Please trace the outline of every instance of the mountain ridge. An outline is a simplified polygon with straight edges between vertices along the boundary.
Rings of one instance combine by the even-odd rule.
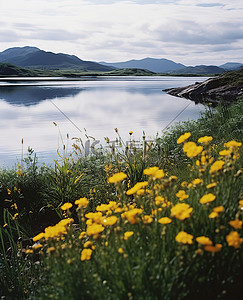
[[[46,69],[54,70],[57,69],[73,69],[93,71],[110,71],[114,70],[114,67],[105,66],[95,62],[87,61],[82,60],[76,56],[62,53],[58,53],[48,52],[35,47],[24,46],[26,47],[16,47],[7,49],[0,53],[0,63],[9,63],[19,67]]]

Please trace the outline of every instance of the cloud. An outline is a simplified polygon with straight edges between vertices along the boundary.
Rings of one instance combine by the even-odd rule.
[[[103,60],[118,61],[149,56],[158,58],[167,54],[166,58],[185,63],[187,59],[189,64],[199,58],[191,54],[201,52],[202,59],[206,59],[205,54],[211,50],[215,60],[219,59],[212,46],[228,47],[232,51],[237,51],[236,47],[242,48],[243,42],[243,31],[242,0],[229,1],[225,0],[176,0],[161,1],[133,0],[128,1],[78,0],[35,0],[31,1],[23,0],[7,0],[1,6],[2,22],[5,22],[5,30],[7,34],[2,31],[0,47],[3,51],[5,46],[16,46],[32,44],[42,49],[55,52],[64,52],[76,55],[82,59],[99,61]],[[228,57],[226,51],[224,57]]]

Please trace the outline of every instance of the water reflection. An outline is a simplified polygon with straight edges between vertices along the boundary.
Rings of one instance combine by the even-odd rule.
[[[93,136],[104,144],[104,137],[109,136],[111,140],[117,138],[113,128],[117,127],[124,140],[129,139],[128,131],[133,130],[135,139],[141,138],[144,129],[148,139],[154,138],[156,133],[161,134],[161,132],[179,113],[183,111],[175,121],[197,118],[203,107],[187,100],[178,98],[166,94],[161,90],[168,87],[183,86],[199,80],[178,78],[177,81],[163,78],[159,80],[148,79],[125,81],[123,77],[122,80],[75,82],[50,84],[41,86],[19,86],[0,88],[0,113],[0,131],[1,135],[0,154],[0,165],[9,165],[16,161],[16,157],[20,158],[21,148],[21,139],[24,138],[24,152],[29,145],[37,152],[39,157],[47,162],[52,160],[56,154],[56,149],[61,146],[60,132],[65,140],[67,132],[71,137],[80,137],[85,143],[86,137],[85,127],[89,135]],[[53,122],[57,123],[58,127],[53,126]]]
[[[78,87],[68,87],[68,88],[48,86],[47,87],[43,86],[32,86],[10,85],[8,86],[0,86],[0,98],[13,105],[26,106],[35,105],[44,100],[49,99],[68,97],[73,97],[82,91],[82,89]]]

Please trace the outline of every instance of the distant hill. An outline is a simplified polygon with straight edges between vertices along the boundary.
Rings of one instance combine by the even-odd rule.
[[[225,72],[225,69],[216,66],[212,66],[201,65],[193,67],[192,66],[186,67],[182,69],[180,69],[171,73],[175,74],[184,74],[207,75],[221,74]]]
[[[137,60],[131,60],[123,62],[110,63],[104,62],[100,62],[100,64],[102,64],[106,66],[109,66],[121,69],[126,68],[131,68],[144,69],[157,73],[164,73],[173,71],[181,69],[185,67],[183,64],[173,62],[173,61],[166,59],[165,59],[143,58],[145,59]]]
[[[14,65],[7,63],[0,63],[0,77],[6,77],[10,76],[10,77],[14,76],[23,77],[38,76],[38,74],[36,71],[23,68],[14,66]]]
[[[240,70],[243,66],[243,64],[241,63],[229,62],[227,63],[226,63],[222,65],[219,66],[219,67],[224,69],[227,70]]]
[[[105,66],[95,62],[85,61],[78,58],[77,56],[60,53],[47,52],[34,47],[20,47],[10,48],[0,53],[0,62],[10,63],[17,66],[23,67],[54,70],[67,69],[79,70],[96,71],[110,71],[114,69],[114,67]]]
[[[127,68],[125,69],[120,69],[111,71],[107,73],[107,75],[122,76],[153,76],[157,74],[151,71],[142,69],[134,68]]]

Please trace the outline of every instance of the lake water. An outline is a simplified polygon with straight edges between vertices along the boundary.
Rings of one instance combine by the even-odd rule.
[[[0,84],[0,130],[1,134],[0,153],[0,167],[10,167],[20,161],[22,150],[26,156],[28,147],[33,148],[41,162],[51,163],[57,156],[57,149],[63,147],[60,133],[66,144],[66,136],[82,138],[83,143],[87,145],[87,135],[95,138],[97,142],[95,147],[99,147],[100,144],[105,145],[104,137],[108,137],[114,141],[117,136],[113,128],[117,128],[124,141],[130,141],[129,131],[134,131],[133,138],[140,141],[144,130],[147,139],[153,139],[158,132],[159,136],[164,128],[172,122],[182,121],[197,119],[204,108],[200,105],[196,105],[191,101],[167,95],[161,89],[183,86],[207,79],[202,77],[167,77],[108,77],[86,78],[79,80],[72,79],[66,81],[59,78],[55,78],[50,81],[44,78],[39,80],[20,79],[15,82],[1,79]],[[72,143],[69,138],[69,149]],[[53,122],[57,123],[55,127]],[[21,142],[23,138],[23,146]]]

